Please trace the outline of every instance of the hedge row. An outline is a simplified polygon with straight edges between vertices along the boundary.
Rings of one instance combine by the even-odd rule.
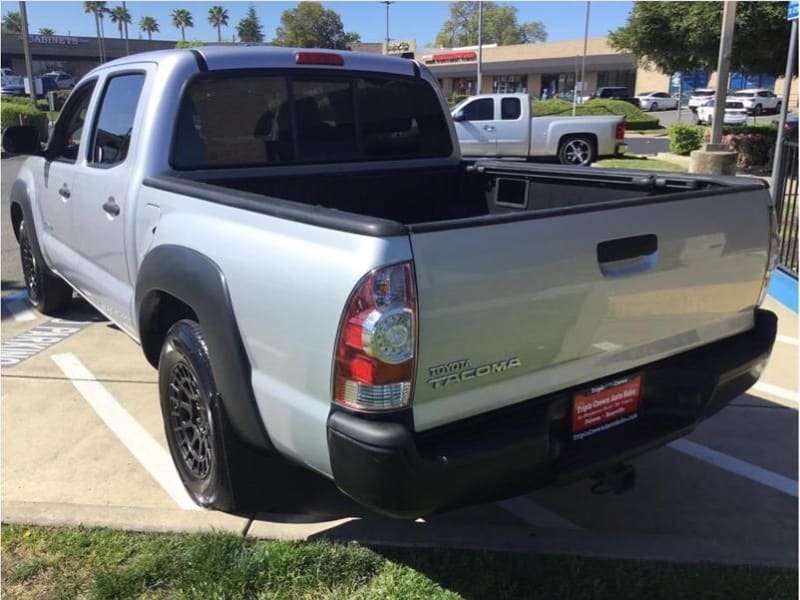
[[[658,118],[643,112],[635,106],[625,101],[602,99],[592,99],[576,106],[575,116],[624,116],[627,130],[640,130],[657,129],[661,127]],[[572,116],[572,102],[557,99],[532,101],[532,116]]]
[[[39,129],[40,140],[45,141],[48,136],[48,119],[47,114],[34,107],[28,102],[28,104],[14,101],[9,102],[4,98],[0,104],[0,129],[4,129],[11,126],[19,125],[21,123],[35,126]]]
[[[758,125],[754,126],[743,125],[741,126],[724,126],[722,132],[721,143],[727,144],[731,151],[737,152],[737,167],[763,166],[768,164],[772,158],[778,130],[773,126]],[[699,126],[677,124],[670,127],[668,131],[670,142],[670,151],[676,154],[687,155],[694,150],[700,149],[704,142],[710,142],[711,129]]]

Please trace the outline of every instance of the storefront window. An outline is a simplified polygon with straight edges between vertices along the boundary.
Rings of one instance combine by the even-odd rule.
[[[466,96],[475,95],[477,87],[476,79],[472,78],[455,78],[453,81],[453,94]]]
[[[628,71],[602,71],[598,72],[597,82],[597,87],[626,87],[632,95],[635,88],[636,72],[632,70]]]
[[[523,93],[527,92],[527,75],[511,75],[507,76],[496,76],[493,80],[493,93]]]
[[[730,83],[729,88],[732,90],[738,90],[752,88],[761,88],[774,89],[775,83],[775,77],[765,74],[755,74],[737,71],[732,71],[730,78]]]
[[[575,75],[573,71],[572,73],[546,74],[541,76],[541,85],[540,98],[547,99],[560,96],[564,97],[571,96],[575,86]]]

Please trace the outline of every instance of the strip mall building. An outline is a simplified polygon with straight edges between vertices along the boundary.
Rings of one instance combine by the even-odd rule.
[[[481,93],[526,92],[539,97],[571,93],[582,69],[583,39],[576,40],[517,45],[484,47],[482,51],[482,68]],[[632,92],[661,91],[676,95],[681,88],[685,97],[696,87],[716,86],[716,74],[701,70],[669,76],[638,64],[634,55],[617,51],[611,47],[606,38],[589,38],[587,45],[585,64],[585,89],[588,93],[605,86],[625,86]],[[424,62],[438,78],[447,97],[477,94],[477,51],[473,47],[449,50],[425,50],[415,56]],[[761,74],[733,72],[729,82],[729,89],[756,87],[772,89],[779,95],[783,93],[783,79]],[[793,78],[791,106],[797,107],[797,78]]]

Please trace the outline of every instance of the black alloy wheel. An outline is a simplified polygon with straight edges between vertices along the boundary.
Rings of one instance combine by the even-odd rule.
[[[214,456],[213,446],[211,441],[213,436],[211,410],[206,395],[200,392],[198,381],[190,365],[181,360],[174,367],[169,377],[169,405],[170,415],[168,427],[171,428],[184,468],[195,480],[206,480],[211,473]]]

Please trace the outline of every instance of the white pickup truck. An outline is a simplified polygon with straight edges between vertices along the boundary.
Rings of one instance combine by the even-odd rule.
[[[253,485],[267,494],[293,485],[278,474],[285,460],[323,474],[354,499],[387,515],[413,517],[599,473],[617,473],[624,460],[687,434],[754,383],[767,362],[776,334],[776,316],[760,308],[774,261],[775,221],[768,191],[760,180],[463,160],[436,78],[414,60],[345,52],[262,47],[204,47],[133,55],[101,65],[82,78],[68,99],[44,151],[32,127],[9,127],[2,136],[5,151],[29,155],[12,187],[9,207],[30,301],[44,313],[65,310],[76,290],[141,345],[146,359],[159,370],[159,394],[166,438],[179,475],[198,504],[232,512],[269,509],[248,504]]]
[[[589,165],[599,157],[619,155],[627,152],[627,146],[624,142],[625,124],[623,116],[531,117],[531,102],[537,102],[526,93],[478,95],[465,99],[451,109],[451,115],[456,124],[456,132],[463,155],[479,157],[507,157],[512,158],[557,157],[562,164],[581,166]]]

